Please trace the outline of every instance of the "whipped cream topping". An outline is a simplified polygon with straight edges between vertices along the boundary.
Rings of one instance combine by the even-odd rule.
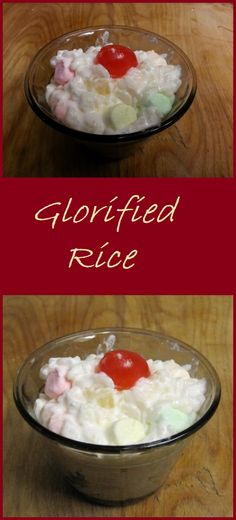
[[[190,377],[191,365],[181,366],[172,360],[163,361],[151,359],[147,361],[151,376],[140,378],[134,386],[127,390],[117,390],[111,378],[102,372],[97,373],[96,369],[104,354],[90,354],[85,360],[78,357],[51,358],[40,370],[40,376],[45,382],[43,390],[35,401],[34,412],[36,419],[48,429],[65,437],[79,441],[104,445],[114,445],[135,444],[162,439],[187,428],[197,420],[197,415],[204,402],[207,384],[206,380]]]
[[[168,64],[164,55],[160,55],[152,50],[148,51],[134,50],[138,63],[138,67],[131,67],[122,78],[112,78],[108,71],[103,65],[94,63],[101,46],[90,46],[86,51],[82,49],[66,50],[59,50],[51,60],[51,64],[54,69],[54,74],[46,89],[46,100],[56,118],[65,125],[74,129],[97,134],[115,134],[135,132],[156,125],[160,125],[162,119],[171,109],[175,99],[175,94],[181,84],[181,66]]]

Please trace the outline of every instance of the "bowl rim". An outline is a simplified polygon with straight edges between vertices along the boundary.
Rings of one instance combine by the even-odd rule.
[[[184,51],[173,42],[165,37],[153,32],[140,27],[131,27],[124,25],[100,25],[98,26],[92,26],[79,29],[65,33],[51,40],[46,44],[40,48],[31,61],[26,72],[24,82],[24,91],[27,100],[32,109],[39,118],[53,128],[63,133],[81,140],[82,141],[95,141],[101,143],[113,143],[118,142],[123,143],[135,141],[140,137],[144,139],[152,135],[160,132],[172,125],[182,117],[191,105],[196,94],[197,86],[197,78],[195,70],[190,60]],[[74,129],[64,125],[52,117],[49,111],[43,110],[33,94],[29,81],[31,72],[41,53],[52,44],[63,39],[78,35],[82,35],[92,31],[104,31],[108,30],[127,30],[138,33],[144,33],[153,37],[157,38],[171,47],[182,57],[190,71],[192,79],[192,88],[184,104],[173,114],[163,120],[160,125],[154,125],[139,131],[123,134],[96,134]]]
[[[217,373],[213,366],[204,355],[197,350],[181,340],[152,330],[144,330],[139,328],[123,327],[96,328],[80,331],[58,337],[46,343],[32,352],[25,360],[18,371],[13,388],[13,395],[16,406],[21,415],[31,427],[51,440],[63,445],[80,451],[89,452],[96,452],[110,454],[116,454],[140,452],[172,444],[184,439],[197,431],[212,417],[218,406],[221,395],[221,384]],[[194,424],[182,431],[165,438],[159,440],[137,444],[129,445],[102,445],[89,443],[78,441],[64,437],[49,430],[32,417],[30,413],[25,408],[20,397],[19,386],[21,374],[26,366],[37,353],[48,350],[56,342],[73,338],[99,334],[114,333],[125,333],[145,335],[156,337],[165,341],[176,342],[185,350],[189,351],[196,355],[208,370],[215,384],[215,394],[211,405],[201,418],[197,420]]]

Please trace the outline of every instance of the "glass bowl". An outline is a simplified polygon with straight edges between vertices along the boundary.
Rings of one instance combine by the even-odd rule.
[[[113,158],[121,158],[129,155],[134,152],[137,144],[151,136],[166,129],[180,119],[189,108],[194,98],[196,91],[196,74],[190,61],[183,51],[167,39],[154,33],[138,28],[119,26],[102,26],[87,28],[64,34],[45,45],[36,55],[29,66],[25,79],[25,92],[27,100],[34,111],[40,118],[50,126],[59,131],[75,138],[81,143],[88,146],[101,155]],[[46,86],[50,81],[52,74],[52,68],[49,61],[59,50],[64,49],[72,50],[76,48],[86,49],[100,40],[105,31],[109,31],[109,41],[127,46],[135,50],[153,50],[161,54],[165,54],[168,64],[180,65],[182,70],[182,83],[176,94],[175,102],[171,110],[158,126],[152,126],[146,129],[128,134],[102,135],[84,132],[69,128],[58,121],[51,112],[45,98],[45,92]]]
[[[18,410],[31,427],[44,436],[45,444],[49,451],[49,460],[53,456],[59,469],[73,486],[88,499],[101,503],[111,504],[126,502],[146,496],[156,491],[163,483],[172,467],[182,452],[188,438],[206,423],[211,417],[217,408],[220,398],[220,384],[217,374],[207,359],[193,348],[183,342],[155,332],[132,329],[124,329],[112,328],[85,331],[76,333],[53,340],[35,351],[28,357],[18,373],[14,387],[14,398]],[[124,349],[137,352],[147,359],[174,360],[181,365],[191,364],[190,376],[201,378],[206,378],[207,384],[206,398],[195,423],[183,431],[164,439],[140,444],[120,446],[98,445],[75,441],[52,432],[40,424],[35,418],[33,410],[34,403],[44,385],[39,377],[40,368],[47,363],[50,357],[74,356],[79,355],[82,359],[97,351],[98,345],[102,346],[106,344],[112,334],[115,338],[115,344],[113,348]]]

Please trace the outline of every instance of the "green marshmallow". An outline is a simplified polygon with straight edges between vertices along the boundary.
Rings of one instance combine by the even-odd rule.
[[[174,100],[174,96],[168,96],[160,92],[156,92],[152,94],[147,98],[146,103],[148,105],[154,106],[162,117],[169,113],[172,107]]]
[[[171,427],[172,427],[177,431],[181,431],[185,429],[189,426],[190,426],[192,417],[177,409],[169,407],[163,410],[160,415],[160,419],[164,421],[165,423]]]
[[[110,115],[110,119],[113,126],[115,130],[121,130],[135,122],[137,119],[137,115],[136,111],[132,106],[121,103],[116,105],[111,109]]]

